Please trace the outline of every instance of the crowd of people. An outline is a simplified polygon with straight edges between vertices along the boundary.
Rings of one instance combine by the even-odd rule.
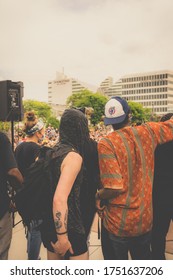
[[[27,230],[27,245],[28,259],[40,259],[40,248],[42,241],[47,251],[48,260],[69,259],[76,259],[85,260],[89,259],[88,248],[88,242],[92,224],[96,211],[101,219],[101,242],[104,259],[109,260],[127,260],[130,252],[131,258],[136,260],[165,259],[165,240],[169,225],[173,217],[173,208],[171,198],[173,192],[172,188],[171,155],[173,140],[173,114],[168,114],[158,122],[150,122],[136,126],[131,126],[131,111],[127,102],[119,96],[111,98],[105,105],[105,113],[104,124],[89,130],[87,118],[84,113],[76,109],[66,109],[61,117],[59,131],[50,126],[46,128],[42,120],[37,118],[33,112],[27,112],[25,116],[24,127],[25,136],[21,135],[15,138],[15,151],[14,155],[8,139],[2,132],[0,136],[0,176],[1,180],[0,185],[1,196],[0,207],[0,259],[8,259],[8,250],[10,245],[12,230],[8,208],[10,202],[7,192],[7,180],[15,190],[20,187],[27,174],[28,167],[37,159],[41,146],[45,145],[54,148],[60,155],[55,162],[55,186],[53,191],[52,210],[46,214],[42,220],[33,219]],[[160,220],[160,211],[165,214]]]

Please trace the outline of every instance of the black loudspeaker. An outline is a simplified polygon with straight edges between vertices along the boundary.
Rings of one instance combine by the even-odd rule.
[[[23,83],[21,82],[13,82],[9,80],[5,81],[0,81],[0,121],[21,121],[23,117],[23,111],[24,113],[22,101],[23,95]]]

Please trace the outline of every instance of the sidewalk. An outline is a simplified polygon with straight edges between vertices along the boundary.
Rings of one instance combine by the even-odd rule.
[[[25,231],[22,223],[20,223],[14,227],[12,241],[9,253],[9,260],[27,260],[26,248],[26,244]],[[98,238],[98,217],[96,216],[93,224],[90,237],[89,254],[89,259],[92,260],[103,260],[103,256],[102,253],[100,240]],[[166,259],[171,260],[173,260],[173,223],[171,223],[169,231],[167,236],[166,251]],[[46,250],[42,244],[40,255],[42,260],[46,260],[47,258],[47,254]],[[16,215],[15,222],[16,224],[20,219],[19,215]]]

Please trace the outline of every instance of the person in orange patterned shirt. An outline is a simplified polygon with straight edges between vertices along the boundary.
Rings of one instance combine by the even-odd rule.
[[[105,125],[113,125],[114,132],[101,139],[98,145],[99,162],[101,177],[103,188],[98,191],[96,195],[96,205],[99,214],[103,221],[103,225],[108,234],[108,237],[111,243],[113,251],[113,258],[119,260],[128,259],[128,250],[132,259],[151,259],[150,242],[151,244],[152,212],[152,189],[154,169],[154,152],[157,145],[173,140],[173,120],[158,123],[152,122],[133,127],[129,125],[130,113],[130,108],[126,100],[117,96],[112,98],[105,104],[105,117],[104,121]],[[106,200],[106,205],[102,206],[101,203],[102,200]]]

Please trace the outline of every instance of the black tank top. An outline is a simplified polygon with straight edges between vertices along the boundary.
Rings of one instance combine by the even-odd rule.
[[[81,169],[75,180],[68,198],[68,231],[74,231],[81,234],[85,234],[85,231],[83,223],[81,214],[80,197],[80,190],[83,183],[83,164],[81,168]],[[60,168],[61,170],[61,165],[64,159],[67,155],[68,153],[73,151],[78,153],[72,146],[64,144],[58,144],[57,149],[59,153],[59,155],[55,163],[55,171],[54,169],[56,181],[55,188],[56,188],[58,180],[59,180],[61,173]]]

